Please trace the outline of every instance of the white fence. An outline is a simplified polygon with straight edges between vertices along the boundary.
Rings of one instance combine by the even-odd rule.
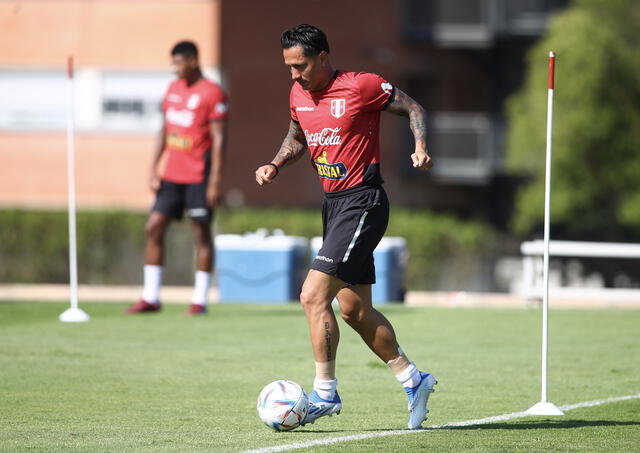
[[[604,258],[613,258],[636,259],[640,258],[640,244],[569,241],[555,241],[551,240],[549,246],[549,256]],[[542,299],[542,258],[544,251],[544,241],[540,240],[522,242],[521,247],[523,270],[523,279],[522,294],[525,299]],[[552,287],[552,296],[564,298],[591,299],[604,299],[624,301],[640,301],[640,289],[589,287]]]

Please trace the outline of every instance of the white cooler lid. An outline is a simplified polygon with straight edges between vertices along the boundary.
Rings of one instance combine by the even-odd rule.
[[[224,234],[216,235],[215,240],[215,247],[219,249],[257,250],[288,250],[296,248],[304,248],[308,247],[308,238],[302,237],[280,235],[266,236],[262,234],[250,233],[241,235],[239,234]]]

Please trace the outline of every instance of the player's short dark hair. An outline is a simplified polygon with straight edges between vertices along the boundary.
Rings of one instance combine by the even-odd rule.
[[[171,56],[180,55],[187,57],[191,57],[198,58],[198,49],[195,43],[191,41],[181,41],[174,45],[171,51]]]
[[[330,50],[327,38],[324,32],[318,28],[314,26],[306,24],[301,24],[283,32],[281,36],[282,49],[288,49],[295,46],[301,46],[303,49],[303,54],[306,56],[316,56],[322,51],[329,53]]]

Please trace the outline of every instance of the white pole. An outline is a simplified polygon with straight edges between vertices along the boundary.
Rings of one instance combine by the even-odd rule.
[[[549,269],[550,215],[551,175],[552,147],[553,98],[554,89],[555,53],[553,51],[549,53],[549,79],[548,92],[547,115],[546,156],[545,181],[544,233],[543,278],[543,299],[542,322],[542,355],[541,378],[541,401],[529,409],[527,413],[533,415],[564,415],[564,413],[554,404],[547,401],[547,387],[548,343],[548,314],[549,292]]]
[[[65,322],[83,322],[89,320],[89,316],[82,310],[78,306],[77,260],[76,235],[76,213],[75,162],[74,89],[73,58],[69,56],[67,69],[68,77],[68,95],[69,103],[67,117],[67,166],[68,188],[68,212],[69,246],[70,300],[70,308],[68,309],[59,316],[60,321]]]

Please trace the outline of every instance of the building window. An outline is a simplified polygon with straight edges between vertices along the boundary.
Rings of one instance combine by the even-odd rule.
[[[65,71],[1,70],[0,76],[0,129],[21,130],[58,130],[66,127],[69,104],[69,90]]]
[[[440,47],[487,48],[492,42],[494,36],[496,13],[496,0],[475,0],[471,2],[467,0],[406,0],[406,33],[409,39],[420,41],[430,41]]]
[[[121,71],[103,72],[101,85],[102,99],[102,129],[114,131],[152,131],[159,130],[161,126],[161,101],[172,76],[164,72],[159,73],[143,72],[119,72]]]
[[[93,131],[152,132],[161,129],[161,101],[172,75],[166,72],[144,72],[102,71],[95,69],[79,68],[74,75],[74,100],[75,128],[80,131]],[[66,71],[30,70],[1,70],[0,76],[0,130],[12,130],[47,131],[64,130],[67,126],[71,97]]]
[[[453,112],[437,111],[429,114],[428,150],[434,161],[434,165],[432,169],[423,174],[436,181],[447,183],[471,185],[486,185],[497,172],[500,165],[496,151],[496,127],[494,123],[484,112]],[[414,137],[410,136],[406,140],[412,143]]]

